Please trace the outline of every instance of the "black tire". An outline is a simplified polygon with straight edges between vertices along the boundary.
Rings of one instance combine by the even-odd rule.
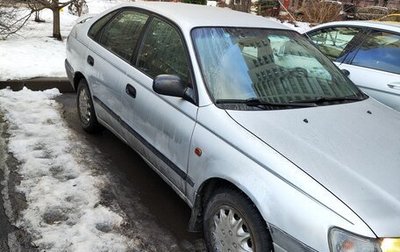
[[[85,79],[81,79],[78,84],[77,95],[76,101],[78,114],[81,126],[86,132],[90,133],[94,133],[99,131],[100,127],[99,123],[98,123],[93,104],[90,91],[88,87],[87,81]]]
[[[220,251],[251,251],[264,252],[273,251],[272,239],[265,222],[252,202],[240,192],[232,188],[221,188],[210,198],[206,204],[205,211],[203,217],[203,230],[207,248],[209,252]],[[243,240],[243,235],[248,237]],[[229,223],[227,220],[234,221]],[[242,223],[240,224],[241,219]]]

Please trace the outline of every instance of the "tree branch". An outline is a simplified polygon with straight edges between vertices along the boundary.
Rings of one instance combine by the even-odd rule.
[[[4,27],[4,29],[0,29],[0,35],[4,35],[5,37],[6,38],[13,34],[17,33],[28,21],[30,18],[33,12],[34,11],[30,11],[28,14],[22,17],[7,25],[3,24],[1,24],[1,27]]]
[[[71,0],[69,1],[68,1],[64,3],[59,3],[61,8],[62,8],[72,3],[78,1],[76,0]]]

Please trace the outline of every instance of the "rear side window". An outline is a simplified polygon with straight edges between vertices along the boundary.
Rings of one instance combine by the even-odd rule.
[[[112,12],[103,17],[94,23],[90,29],[89,28],[88,36],[93,39],[96,40],[96,38],[99,33],[99,32],[104,25],[119,11],[115,11],[113,12]]]
[[[159,19],[155,18],[151,23],[138,57],[138,67],[147,74],[153,78],[161,74],[173,74],[179,76],[183,82],[187,84],[190,83],[189,76],[189,67],[187,54],[184,45],[184,43],[181,38],[178,31],[171,25]]]
[[[351,47],[350,43],[360,31],[360,29],[351,27],[336,27],[334,28],[329,28],[320,30],[309,35],[314,44],[327,56],[332,60],[337,60],[345,53],[345,49]]]
[[[393,73],[400,74],[400,36],[386,32],[376,31],[371,33],[362,45],[356,54],[352,62],[352,64],[357,66],[366,67]]]
[[[138,12],[131,10],[125,10],[116,15],[111,21],[107,23],[103,30],[99,41],[98,42],[106,48],[111,51],[118,55],[122,58],[130,61],[132,57],[134,49],[136,45],[142,30],[148,18],[148,15]]]

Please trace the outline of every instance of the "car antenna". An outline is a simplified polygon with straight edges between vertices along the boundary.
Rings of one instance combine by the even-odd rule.
[[[282,8],[286,11],[292,20],[295,27],[299,27],[298,26],[296,23],[298,22],[296,19],[283,4],[281,1],[282,0],[277,0]],[[311,39],[307,33],[304,33],[305,36],[309,39]]]
[[[277,0],[282,8],[286,11],[293,21],[295,26],[298,27],[296,23],[294,23],[298,21],[295,19],[295,18],[283,4],[281,1],[282,0]]]

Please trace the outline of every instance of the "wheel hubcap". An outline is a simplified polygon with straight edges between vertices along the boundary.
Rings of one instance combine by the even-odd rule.
[[[253,251],[253,244],[251,235],[247,224],[239,214],[233,209],[229,207],[223,207],[214,215],[213,219],[214,223],[212,232],[214,243],[214,250],[223,252],[246,251]]]
[[[85,124],[88,124],[90,120],[91,116],[90,109],[91,106],[90,105],[88,94],[85,89],[82,89],[80,93],[79,94],[79,109],[81,121]]]

